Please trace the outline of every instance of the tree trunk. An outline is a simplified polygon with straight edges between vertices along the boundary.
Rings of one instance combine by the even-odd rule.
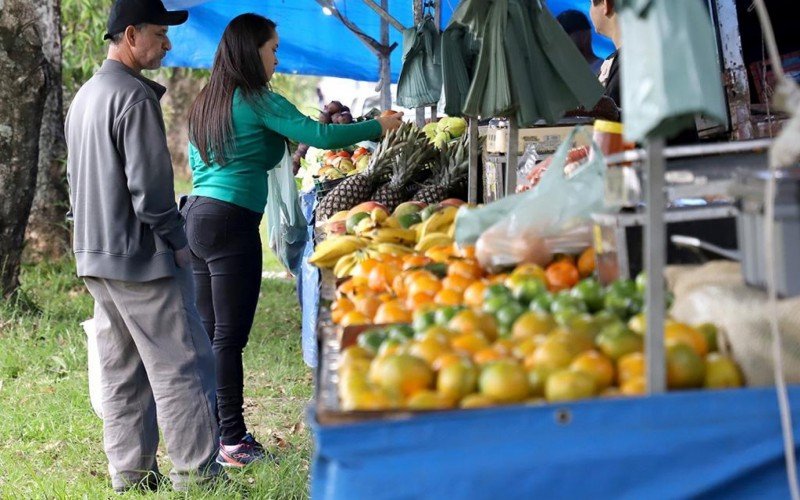
[[[182,68],[174,68],[169,78],[161,83],[167,87],[167,92],[162,100],[162,107],[164,111],[168,145],[171,154],[174,170],[177,177],[184,179],[189,179],[191,175],[187,157],[188,139],[188,120],[189,110],[196,97],[208,81],[207,77],[202,73],[194,70]]]
[[[57,258],[68,252],[70,243],[70,234],[65,215],[69,207],[65,162],[66,156],[63,115],[61,20],[61,0],[42,0],[37,7],[38,29],[42,36],[44,56],[49,73],[47,93],[40,133],[38,171],[35,195],[27,227],[25,253],[32,258]]]
[[[17,288],[21,255],[24,243],[25,230],[35,190],[38,166],[40,130],[49,76],[43,53],[41,36],[37,27],[35,8],[30,0],[0,0],[0,87],[0,295],[6,297]]]

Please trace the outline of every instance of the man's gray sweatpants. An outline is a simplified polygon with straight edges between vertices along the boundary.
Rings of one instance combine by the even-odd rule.
[[[95,318],[102,380],[104,427],[104,444],[112,475],[112,487],[119,488],[138,482],[152,472],[158,472],[156,458],[160,427],[163,432],[173,469],[170,474],[175,489],[184,490],[191,484],[205,481],[220,472],[220,467],[214,460],[218,445],[218,428],[216,416],[214,360],[209,339],[204,330],[195,306],[192,276],[188,270],[178,269],[175,277],[140,283],[87,277],[85,282],[95,301]]]

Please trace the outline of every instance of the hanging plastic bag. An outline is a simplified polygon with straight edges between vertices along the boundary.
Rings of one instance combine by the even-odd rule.
[[[403,30],[403,64],[398,82],[396,103],[407,108],[413,108],[436,105],[441,97],[442,83],[441,37],[438,27],[430,16],[426,16],[424,20],[414,28]]]
[[[586,132],[576,127],[555,153],[550,168],[544,173],[539,184],[530,191],[507,197],[503,201],[502,214],[476,241],[477,256],[481,264],[491,269],[515,265],[524,262],[543,265],[550,261],[554,253],[576,253],[591,245],[591,213],[603,210],[605,160],[596,145],[592,144],[593,154],[589,155],[581,165],[571,164],[570,173],[565,172],[568,154],[576,134]]]
[[[621,94],[625,128],[625,139],[633,141],[643,141],[650,137],[671,137],[688,127],[693,127],[695,115],[700,114],[724,124],[728,120],[717,50],[717,43],[708,9],[702,2],[665,0],[619,0],[618,5],[621,31],[625,42],[621,62]]]
[[[307,240],[308,224],[299,204],[299,198],[296,184],[294,179],[292,162],[287,147],[281,163],[268,173],[268,197],[266,212],[268,220],[269,246],[284,266],[295,276],[300,275],[303,251]]]

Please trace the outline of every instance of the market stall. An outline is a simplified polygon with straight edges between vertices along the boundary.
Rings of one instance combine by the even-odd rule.
[[[785,463],[793,464],[784,440],[793,433],[785,424],[798,405],[775,405],[775,389],[743,388],[742,369],[722,332],[683,313],[682,320],[664,318],[665,296],[661,283],[666,248],[663,220],[727,218],[739,213],[732,205],[706,203],[721,190],[729,194],[732,164],[764,170],[772,141],[664,150],[662,141],[648,135],[649,148],[606,158],[622,167],[616,184],[593,181],[586,161],[574,160],[572,180],[560,183],[548,170],[530,193],[509,197],[516,182],[517,129],[511,120],[508,136],[502,187],[494,190],[499,201],[469,210],[461,208],[454,230],[447,224],[433,246],[421,245],[430,215],[411,225],[405,251],[369,253],[374,244],[356,227],[345,251],[329,228],[326,243],[311,260],[323,268],[323,298],[317,330],[321,347],[316,404],[309,412],[317,443],[312,482],[313,496],[329,498],[375,497],[402,498],[528,496],[675,497],[733,495],[739,497],[780,498],[790,495]],[[602,226],[612,227],[610,240],[619,245],[621,219],[599,213],[593,193],[608,202],[608,190],[623,206],[636,196],[633,208],[645,201],[646,210],[628,215],[645,228],[647,276],[636,293],[624,294],[634,286],[630,267],[624,273],[615,250],[602,284],[591,277],[603,261],[574,246],[573,227],[562,223],[595,209],[598,233],[589,244],[603,257]],[[673,164],[702,163],[692,180],[654,179]],[[553,156],[551,169],[563,170],[573,143],[571,135]],[[363,218],[376,227],[399,216],[390,208],[383,216],[375,206]],[[671,202],[693,197],[707,200],[703,207],[679,207]],[[657,208],[665,181],[669,186],[670,208]],[[544,229],[539,220],[544,212],[553,214]],[[538,231],[534,237],[518,237],[530,229]],[[796,399],[797,388],[790,388],[787,400]],[[588,157],[602,157],[592,145]],[[341,258],[350,258],[353,265],[340,266]],[[592,260],[591,272],[580,264]],[[638,189],[626,192],[634,179]],[[562,206],[559,196],[571,199]]]

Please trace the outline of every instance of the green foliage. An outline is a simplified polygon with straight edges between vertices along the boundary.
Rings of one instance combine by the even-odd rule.
[[[105,33],[108,14],[114,0],[62,0],[61,5],[62,27],[62,58],[63,80],[65,95],[65,102],[69,102],[76,91],[99,67],[105,58],[107,50],[107,43],[102,38]]]

